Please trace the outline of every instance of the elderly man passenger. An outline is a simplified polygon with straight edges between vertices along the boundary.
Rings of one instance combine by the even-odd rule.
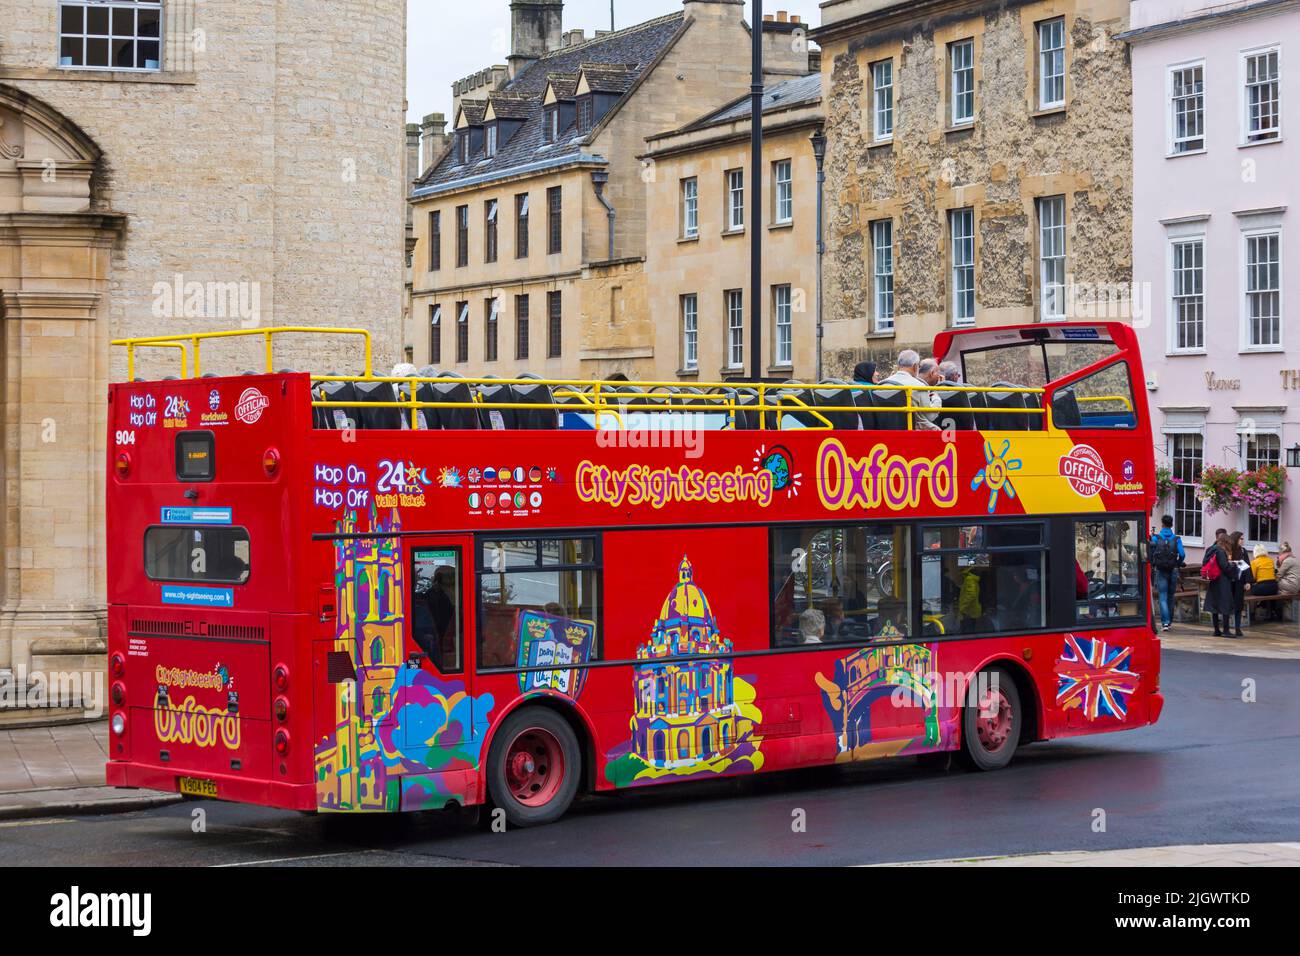
[[[880,382],[880,386],[891,386],[915,389],[911,393],[911,405],[938,409],[942,402],[937,394],[924,389],[939,383],[938,362],[932,358],[923,361],[916,350],[907,349],[900,353],[895,372]],[[939,430],[936,423],[937,413],[914,413],[914,428],[921,430]]]

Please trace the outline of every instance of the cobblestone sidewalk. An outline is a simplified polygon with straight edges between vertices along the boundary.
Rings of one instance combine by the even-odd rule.
[[[1174,623],[1170,631],[1160,634],[1165,649],[1279,659],[1300,659],[1300,635],[1294,622],[1283,624],[1263,624],[1243,629],[1245,637],[1239,638],[1214,637],[1212,627],[1185,623]]]

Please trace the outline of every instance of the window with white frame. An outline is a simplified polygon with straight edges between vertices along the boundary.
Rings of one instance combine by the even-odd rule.
[[[877,62],[872,65],[873,113],[873,140],[880,141],[892,138],[894,126],[894,91],[892,59]]]
[[[1281,465],[1281,440],[1279,434],[1248,431],[1241,435],[1242,442],[1241,455],[1245,471],[1254,471],[1267,466],[1277,467]],[[1249,514],[1247,537],[1250,542],[1276,543],[1279,538],[1279,521],[1275,518]]]
[[[440,303],[430,306],[430,364],[437,364],[442,362],[441,324],[442,310]]]
[[[1244,141],[1248,143],[1268,142],[1280,138],[1280,50],[1274,49],[1250,53],[1243,56],[1244,90]]]
[[[891,332],[894,327],[894,257],[892,219],[871,221],[870,230],[872,244],[874,327],[876,332]]]
[[[486,131],[486,146],[485,151],[487,157],[493,157],[497,154],[498,138],[498,124],[494,122],[488,125]]]
[[[726,173],[727,191],[727,231],[738,231],[743,229],[745,224],[744,207],[745,200],[744,193],[744,174],[742,169],[730,170]]]
[[[681,296],[682,330],[682,369],[686,371],[695,371],[698,367],[698,297],[695,293]]]
[[[1203,436],[1197,433],[1168,434],[1169,454],[1172,475],[1175,480],[1173,508],[1174,530],[1177,535],[1197,539],[1201,539],[1203,532],[1203,507],[1197,496],[1203,467]]]
[[[693,177],[681,180],[682,222],[682,235],[686,238],[694,238],[698,236],[699,230],[698,204],[699,200],[698,189],[698,179]]]
[[[1204,305],[1204,236],[1176,240],[1171,243],[1171,271],[1172,351],[1203,351],[1205,346]]]
[[[1272,231],[1245,235],[1245,290],[1246,346],[1252,348],[1276,348],[1282,345],[1281,303],[1280,232]]]
[[[949,92],[951,125],[955,126],[973,122],[974,118],[974,39],[966,39],[949,44],[950,84]]]
[[[1063,106],[1065,102],[1065,26],[1064,17],[1041,22],[1037,26],[1038,60],[1038,109],[1050,109]]]
[[[739,290],[728,290],[726,294],[727,326],[727,367],[734,369],[744,368],[744,340],[743,327],[744,319],[743,292]]]
[[[1178,154],[1202,150],[1205,146],[1204,109],[1204,64],[1196,64],[1171,68],[1169,83],[1170,111],[1170,153]]]
[[[59,66],[66,68],[147,71],[161,70],[161,38],[162,4],[156,0],[115,0],[111,2],[72,2],[65,0],[59,4],[60,39]]]
[[[775,216],[775,224],[787,224],[793,221],[792,164],[791,160],[780,160],[773,164]]]
[[[1040,321],[1060,321],[1066,318],[1065,290],[1066,278],[1065,196],[1041,197],[1037,202],[1039,223],[1040,293]]]
[[[466,301],[458,304],[458,310],[456,334],[456,363],[461,364],[468,362],[469,342],[469,333],[468,324],[470,303]]]
[[[792,307],[791,285],[779,285],[774,287],[775,345],[775,366],[789,366],[793,364]]]
[[[975,257],[974,212],[971,207],[949,211],[952,300],[952,325],[957,326],[967,326],[975,324]]]

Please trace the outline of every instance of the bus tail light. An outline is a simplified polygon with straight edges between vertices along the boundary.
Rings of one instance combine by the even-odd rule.
[[[289,701],[285,696],[276,697],[274,704],[275,715],[277,720],[282,723],[287,722],[289,711]]]
[[[115,459],[115,470],[119,479],[125,479],[131,474],[131,459],[129,454],[125,452],[120,452]]]
[[[124,684],[120,682],[116,682],[111,686],[110,694],[112,702],[115,707],[123,707],[125,700],[126,690]]]
[[[274,738],[274,747],[276,752],[282,756],[288,753],[290,745],[290,738],[288,733],[284,728],[276,731]]]
[[[262,463],[264,470],[268,477],[274,477],[279,469],[281,457],[279,452],[276,448],[272,447],[266,449],[263,454]]]
[[[120,736],[124,734],[126,724],[124,715],[121,713],[115,713],[111,719],[111,729],[115,735]]]
[[[124,673],[124,657],[119,653],[114,653],[110,659],[110,673],[113,678],[118,679],[122,677]]]
[[[287,666],[283,664],[278,664],[274,671],[274,681],[275,689],[280,693],[285,693],[289,686],[289,674]]]

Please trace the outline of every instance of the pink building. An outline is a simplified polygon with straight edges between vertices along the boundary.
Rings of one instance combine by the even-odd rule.
[[[1191,544],[1209,540],[1218,526],[1246,532],[1249,544],[1300,543],[1300,471],[1291,470],[1290,496],[1275,521],[1244,510],[1208,516],[1195,492],[1206,466],[1224,466],[1241,471],[1287,462],[1288,450],[1300,444],[1300,420],[1293,399],[1300,399],[1300,0],[1133,0],[1128,40],[1132,53],[1134,181],[1133,222],[1134,280],[1150,290],[1151,313],[1141,334],[1159,461],[1183,482],[1159,508],[1175,516],[1176,529]]]

